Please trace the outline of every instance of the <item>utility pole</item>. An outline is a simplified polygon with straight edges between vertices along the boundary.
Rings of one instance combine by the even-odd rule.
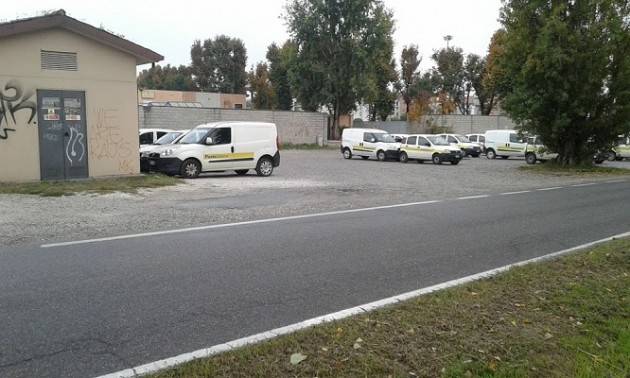
[[[451,48],[450,47],[450,42],[453,38],[453,36],[451,35],[448,35],[444,36],[444,38],[445,42],[446,40],[447,45],[447,49]]]

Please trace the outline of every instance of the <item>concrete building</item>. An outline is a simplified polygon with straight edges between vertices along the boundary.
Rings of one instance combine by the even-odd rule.
[[[0,181],[29,181],[139,174],[138,147],[138,120],[136,66],[163,60],[161,55],[106,31],[89,25],[67,16],[63,9],[43,16],[0,23]]]
[[[138,103],[147,106],[163,106],[186,107],[218,108],[229,109],[246,109],[246,94],[231,94],[203,92],[180,91],[158,90],[146,89],[138,91]]]

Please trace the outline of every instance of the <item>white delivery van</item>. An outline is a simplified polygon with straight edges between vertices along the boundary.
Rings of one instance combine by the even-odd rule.
[[[360,156],[364,159],[375,158],[380,161],[384,161],[387,159],[399,159],[400,147],[400,143],[396,142],[394,138],[384,130],[359,128],[345,128],[342,134],[341,151],[345,159],[350,159],[355,155]]]
[[[454,165],[457,165],[463,157],[463,152],[457,147],[452,147],[443,136],[416,134],[407,136],[401,147],[400,158],[401,163],[406,163],[410,160],[415,160],[421,163],[428,160],[436,164],[440,164],[445,161],[449,162]]]
[[[527,142],[516,130],[490,130],[485,133],[485,139],[486,155],[488,159],[495,159],[497,156],[507,160],[510,157],[525,157]]]
[[[557,158],[558,154],[550,152],[548,148],[544,145],[540,136],[531,136],[526,138],[527,142],[525,157],[527,164],[536,164],[537,161],[544,162],[555,159]]]
[[[139,143],[141,146],[146,145],[150,145],[168,133],[175,130],[169,129],[149,128],[151,129],[139,129]]]
[[[466,156],[479,157],[482,152],[482,148],[480,144],[476,143],[472,143],[466,136],[458,134],[440,134],[440,136],[447,140],[451,147],[455,147],[461,149],[465,157]]]
[[[276,125],[271,123],[241,122],[220,122],[201,125],[191,130],[176,144],[166,146],[149,154],[149,161],[150,169],[172,175],[180,175],[186,178],[195,178],[202,172],[215,172],[234,171],[240,175],[244,175],[253,168],[259,176],[270,176],[274,168],[279,166],[280,162],[279,146]]]
[[[620,135],[617,140],[614,148],[610,151],[608,155],[608,159],[612,161],[616,160],[620,161],[625,158],[630,159],[630,136],[626,136]]]

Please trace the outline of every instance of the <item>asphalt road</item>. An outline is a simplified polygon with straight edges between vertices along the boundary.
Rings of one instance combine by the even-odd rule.
[[[79,377],[103,374],[187,352],[339,310],[585,243],[630,230],[630,181],[550,190],[467,199],[443,199],[437,203],[171,234],[48,248],[26,247],[0,248],[0,377]]]

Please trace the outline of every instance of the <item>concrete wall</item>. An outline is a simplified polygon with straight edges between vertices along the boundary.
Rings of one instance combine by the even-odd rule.
[[[92,177],[139,173],[136,77],[136,61],[132,56],[62,29],[52,29],[47,31],[31,33],[0,39],[0,92],[4,107],[32,103],[37,110],[37,89],[85,91],[89,175]],[[0,181],[28,181],[40,179],[40,164],[37,116],[29,124],[30,108],[14,111],[15,121],[8,111],[0,120]],[[42,70],[40,64],[40,50],[75,52],[78,57],[78,71],[58,71]],[[14,100],[16,90],[4,87],[9,83],[17,84],[22,91],[22,96]]]
[[[414,133],[449,132],[461,134],[484,133],[488,130],[499,129],[514,129],[516,126],[512,120],[505,116],[451,115],[426,115],[418,123],[409,123],[402,121],[372,122],[365,122],[361,124],[355,124],[354,127],[362,127],[377,128],[385,130],[391,133]]]
[[[139,124],[141,128],[155,128],[188,129],[206,123],[220,121],[248,121],[269,122],[277,124],[280,139],[282,143],[305,144],[315,144],[319,138],[325,139],[328,116],[322,113],[275,111],[243,110],[223,109],[162,107],[158,106],[146,107],[141,106],[139,112]]]

